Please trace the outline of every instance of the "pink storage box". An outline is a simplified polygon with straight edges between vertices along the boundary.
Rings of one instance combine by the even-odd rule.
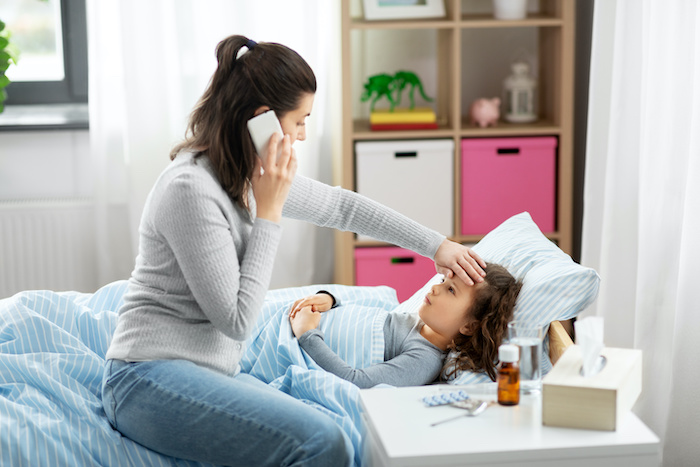
[[[384,285],[394,288],[397,292],[398,300],[402,302],[409,298],[431,278],[436,274],[435,266],[433,261],[409,250],[396,247],[364,247],[355,249],[355,264],[356,286],[375,286]]]
[[[511,216],[527,210],[544,233],[555,231],[556,181],[556,157],[557,139],[552,137],[462,139],[461,192],[461,234],[466,235],[481,235],[487,233]]]

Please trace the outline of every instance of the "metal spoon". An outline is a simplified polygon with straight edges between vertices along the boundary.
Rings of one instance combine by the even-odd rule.
[[[434,426],[467,416],[476,416],[483,412],[487,408],[488,404],[488,401],[471,400],[461,401],[459,403],[454,403],[450,405],[461,408],[466,410],[466,413],[436,422],[431,424],[430,426]]]

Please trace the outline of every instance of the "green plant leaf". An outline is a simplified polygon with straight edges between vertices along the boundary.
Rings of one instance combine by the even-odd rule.
[[[9,43],[9,41],[6,37],[0,36],[0,50],[4,49]]]
[[[2,89],[6,87],[10,82],[9,78],[3,73],[4,74],[0,74],[0,89]]]

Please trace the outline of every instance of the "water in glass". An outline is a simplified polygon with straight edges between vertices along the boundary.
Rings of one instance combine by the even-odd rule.
[[[515,337],[510,339],[510,343],[519,347],[520,353],[519,366],[520,364],[520,378],[521,392],[526,393],[538,392],[541,388],[541,365],[542,341],[536,337]]]

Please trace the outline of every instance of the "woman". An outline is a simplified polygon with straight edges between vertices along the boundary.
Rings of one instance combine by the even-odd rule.
[[[103,404],[109,420],[120,433],[154,450],[171,456],[224,465],[342,465],[350,462],[342,433],[327,416],[238,371],[244,341],[260,313],[281,234],[280,219],[282,215],[325,226],[358,232],[403,246],[435,259],[438,270],[457,275],[469,283],[481,280],[481,259],[467,249],[366,198],[295,175],[297,164],[292,142],[305,139],[305,118],[310,114],[316,89],[315,76],[306,62],[293,50],[275,43],[257,43],[242,36],[227,37],[216,48],[218,66],[206,90],[190,117],[186,139],[171,152],[172,161],[159,177],[147,199],[141,220],[139,252],[108,353],[103,386]],[[276,158],[278,142],[271,138],[267,154],[257,155],[246,126],[248,119],[270,109],[275,111],[284,133],[280,158]]]
[[[503,266],[487,263],[484,281],[474,286],[468,286],[458,279],[448,278],[433,286],[418,311],[418,315],[390,312],[384,324],[384,362],[361,369],[355,369],[348,365],[326,345],[323,333],[317,329],[321,319],[321,314],[338,305],[334,296],[325,290],[295,302],[290,313],[291,327],[301,346],[314,361],[325,370],[353,383],[361,388],[369,388],[381,383],[397,386],[412,386],[433,383],[441,374],[447,379],[459,370],[484,371],[494,380],[498,348],[507,330],[507,323],[512,319],[515,302],[522,285]]]

